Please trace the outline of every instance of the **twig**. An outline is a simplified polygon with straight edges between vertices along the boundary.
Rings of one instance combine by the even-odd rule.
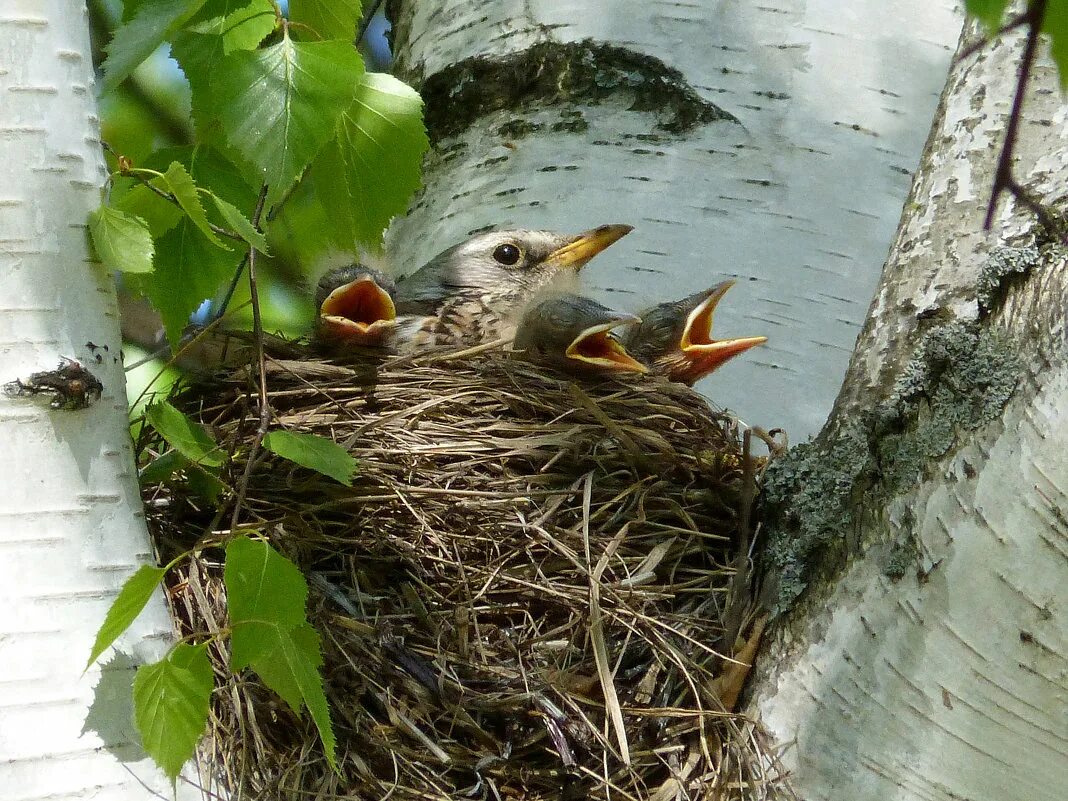
[[[256,248],[250,244],[247,258],[250,292],[253,315],[253,329],[256,346],[259,377],[259,423],[256,434],[250,449],[243,476],[239,484],[230,525],[231,531],[237,527],[241,509],[244,501],[257,455],[270,422],[271,412],[267,394],[265,357],[262,321],[256,281]],[[253,226],[259,230],[260,221],[267,193],[267,185],[263,184],[252,220]]]
[[[1030,20],[1029,10],[1021,13],[1007,22],[998,30],[994,34],[982,37],[960,51],[954,59],[954,63],[958,63],[973,55],[987,45],[996,38],[1012,31],[1019,27],[1028,23]]]
[[[367,31],[372,20],[377,13],[378,9],[381,4],[381,0],[375,0],[361,21],[357,34],[355,45],[359,45]]]
[[[754,462],[751,452],[751,429],[746,429],[743,434],[742,456],[743,464],[743,475],[741,493],[741,507],[739,511],[739,540],[733,565],[734,573],[729,592],[727,609],[724,615],[724,643],[721,649],[725,655],[731,656],[742,625],[747,598],[745,596],[748,583],[748,567],[751,511],[756,492]]]
[[[991,229],[998,199],[1004,191],[1008,191],[1016,199],[1034,213],[1045,228],[1052,233],[1059,232],[1059,227],[1048,211],[1023,188],[1012,174],[1012,159],[1022,115],[1022,108],[1027,85],[1036,55],[1038,40],[1046,10],[1047,0],[1032,0],[1025,12],[1021,15],[1029,27],[1025,46],[1021,61],[1017,83],[1004,140],[996,168],[994,183],[983,226],[984,230]]]

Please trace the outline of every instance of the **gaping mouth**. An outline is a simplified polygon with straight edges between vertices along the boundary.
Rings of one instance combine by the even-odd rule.
[[[614,224],[603,226],[584,232],[550,254],[544,261],[544,265],[562,268],[568,267],[579,270],[595,256],[633,230],[632,226],[620,224]]]
[[[390,295],[369,276],[362,276],[356,280],[334,289],[321,304],[320,311],[321,322],[339,335],[350,334],[358,338],[396,325],[396,308]]]
[[[734,283],[732,279],[718,285],[689,315],[680,342],[680,347],[682,351],[693,358],[699,359],[705,367],[714,367],[755,346],[765,343],[768,338],[763,336],[715,340],[711,337],[715,307]]]
[[[574,339],[567,349],[566,354],[569,358],[597,368],[621,372],[629,372],[648,373],[648,368],[631,356],[620,342],[610,335],[610,331],[621,324],[637,322],[637,318],[630,316],[587,328]]]

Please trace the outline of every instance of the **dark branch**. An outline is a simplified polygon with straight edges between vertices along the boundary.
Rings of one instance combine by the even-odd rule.
[[[1047,0],[1032,0],[1024,14],[1022,24],[1026,23],[1028,27],[1027,39],[1021,61],[1017,83],[1002,148],[999,155],[993,186],[983,225],[984,230],[990,230],[998,201],[1002,193],[1007,191],[1019,202],[1033,212],[1045,228],[1052,234],[1060,234],[1059,227],[1050,212],[1025,189],[1014,177],[1012,171],[1012,161],[1022,116],[1022,109],[1027,86],[1034,64],[1039,36],[1046,11]]]

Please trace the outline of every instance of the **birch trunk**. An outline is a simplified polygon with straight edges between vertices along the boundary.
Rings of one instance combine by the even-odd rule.
[[[800,795],[808,801],[951,801],[1062,801],[1068,794],[1068,331],[1068,267],[1065,248],[1050,241],[1027,211],[1003,202],[990,234],[981,229],[1016,80],[1022,41],[1009,37],[954,68],[887,266],[830,422],[813,447],[800,449],[771,473],[770,495],[781,503],[772,550],[786,569],[779,600],[787,601],[808,581],[801,602],[763,650],[753,709],[784,744]],[[1032,79],[1013,171],[1044,202],[1063,210],[1068,190],[1068,116],[1051,62],[1041,60]]]
[[[94,635],[120,585],[150,554],[131,451],[116,305],[111,277],[88,257],[86,214],[99,203],[103,175],[86,15],[81,0],[6,0],[0,10],[0,332],[0,384],[54,368],[65,358],[77,359],[99,378],[105,389],[99,403],[80,411],[53,410],[32,399],[0,396],[0,455],[5,477],[0,516],[0,785],[9,799],[153,798],[171,794],[170,786],[140,751],[132,724],[130,690],[135,664],[161,656],[172,630],[160,597],[105,665],[82,674]]]
[[[704,3],[525,0],[419,2],[391,0],[398,73],[423,92],[434,149],[426,162],[425,190],[389,235],[391,250],[404,255],[403,271],[412,270],[438,251],[484,225],[580,229],[604,222],[634,223],[638,230],[596,260],[586,271],[587,287],[602,301],[628,312],[705,288],[730,275],[742,279],[717,313],[717,331],[734,336],[766,334],[771,340],[700,385],[715,402],[731,407],[752,423],[787,428],[795,442],[818,430],[829,410],[884,261],[937,102],[960,23],[952,0],[893,2]]]

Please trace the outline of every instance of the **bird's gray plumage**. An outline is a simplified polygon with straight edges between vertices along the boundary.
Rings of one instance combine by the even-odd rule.
[[[663,355],[679,348],[689,315],[702,303],[715,294],[722,291],[724,286],[734,282],[726,281],[678,300],[665,302],[648,308],[639,312],[640,323],[629,328],[621,338],[630,353],[640,360],[651,363]]]
[[[608,333],[614,327],[637,324],[639,317],[613,310],[589,298],[572,294],[564,294],[548,298],[534,304],[525,311],[519,323],[513,343],[515,349],[525,352],[529,358],[570,370],[609,368],[642,371],[641,367],[632,360],[618,341]],[[607,338],[610,349],[605,347],[605,352],[592,354],[589,359],[578,357],[570,351],[577,340],[590,333]]]

